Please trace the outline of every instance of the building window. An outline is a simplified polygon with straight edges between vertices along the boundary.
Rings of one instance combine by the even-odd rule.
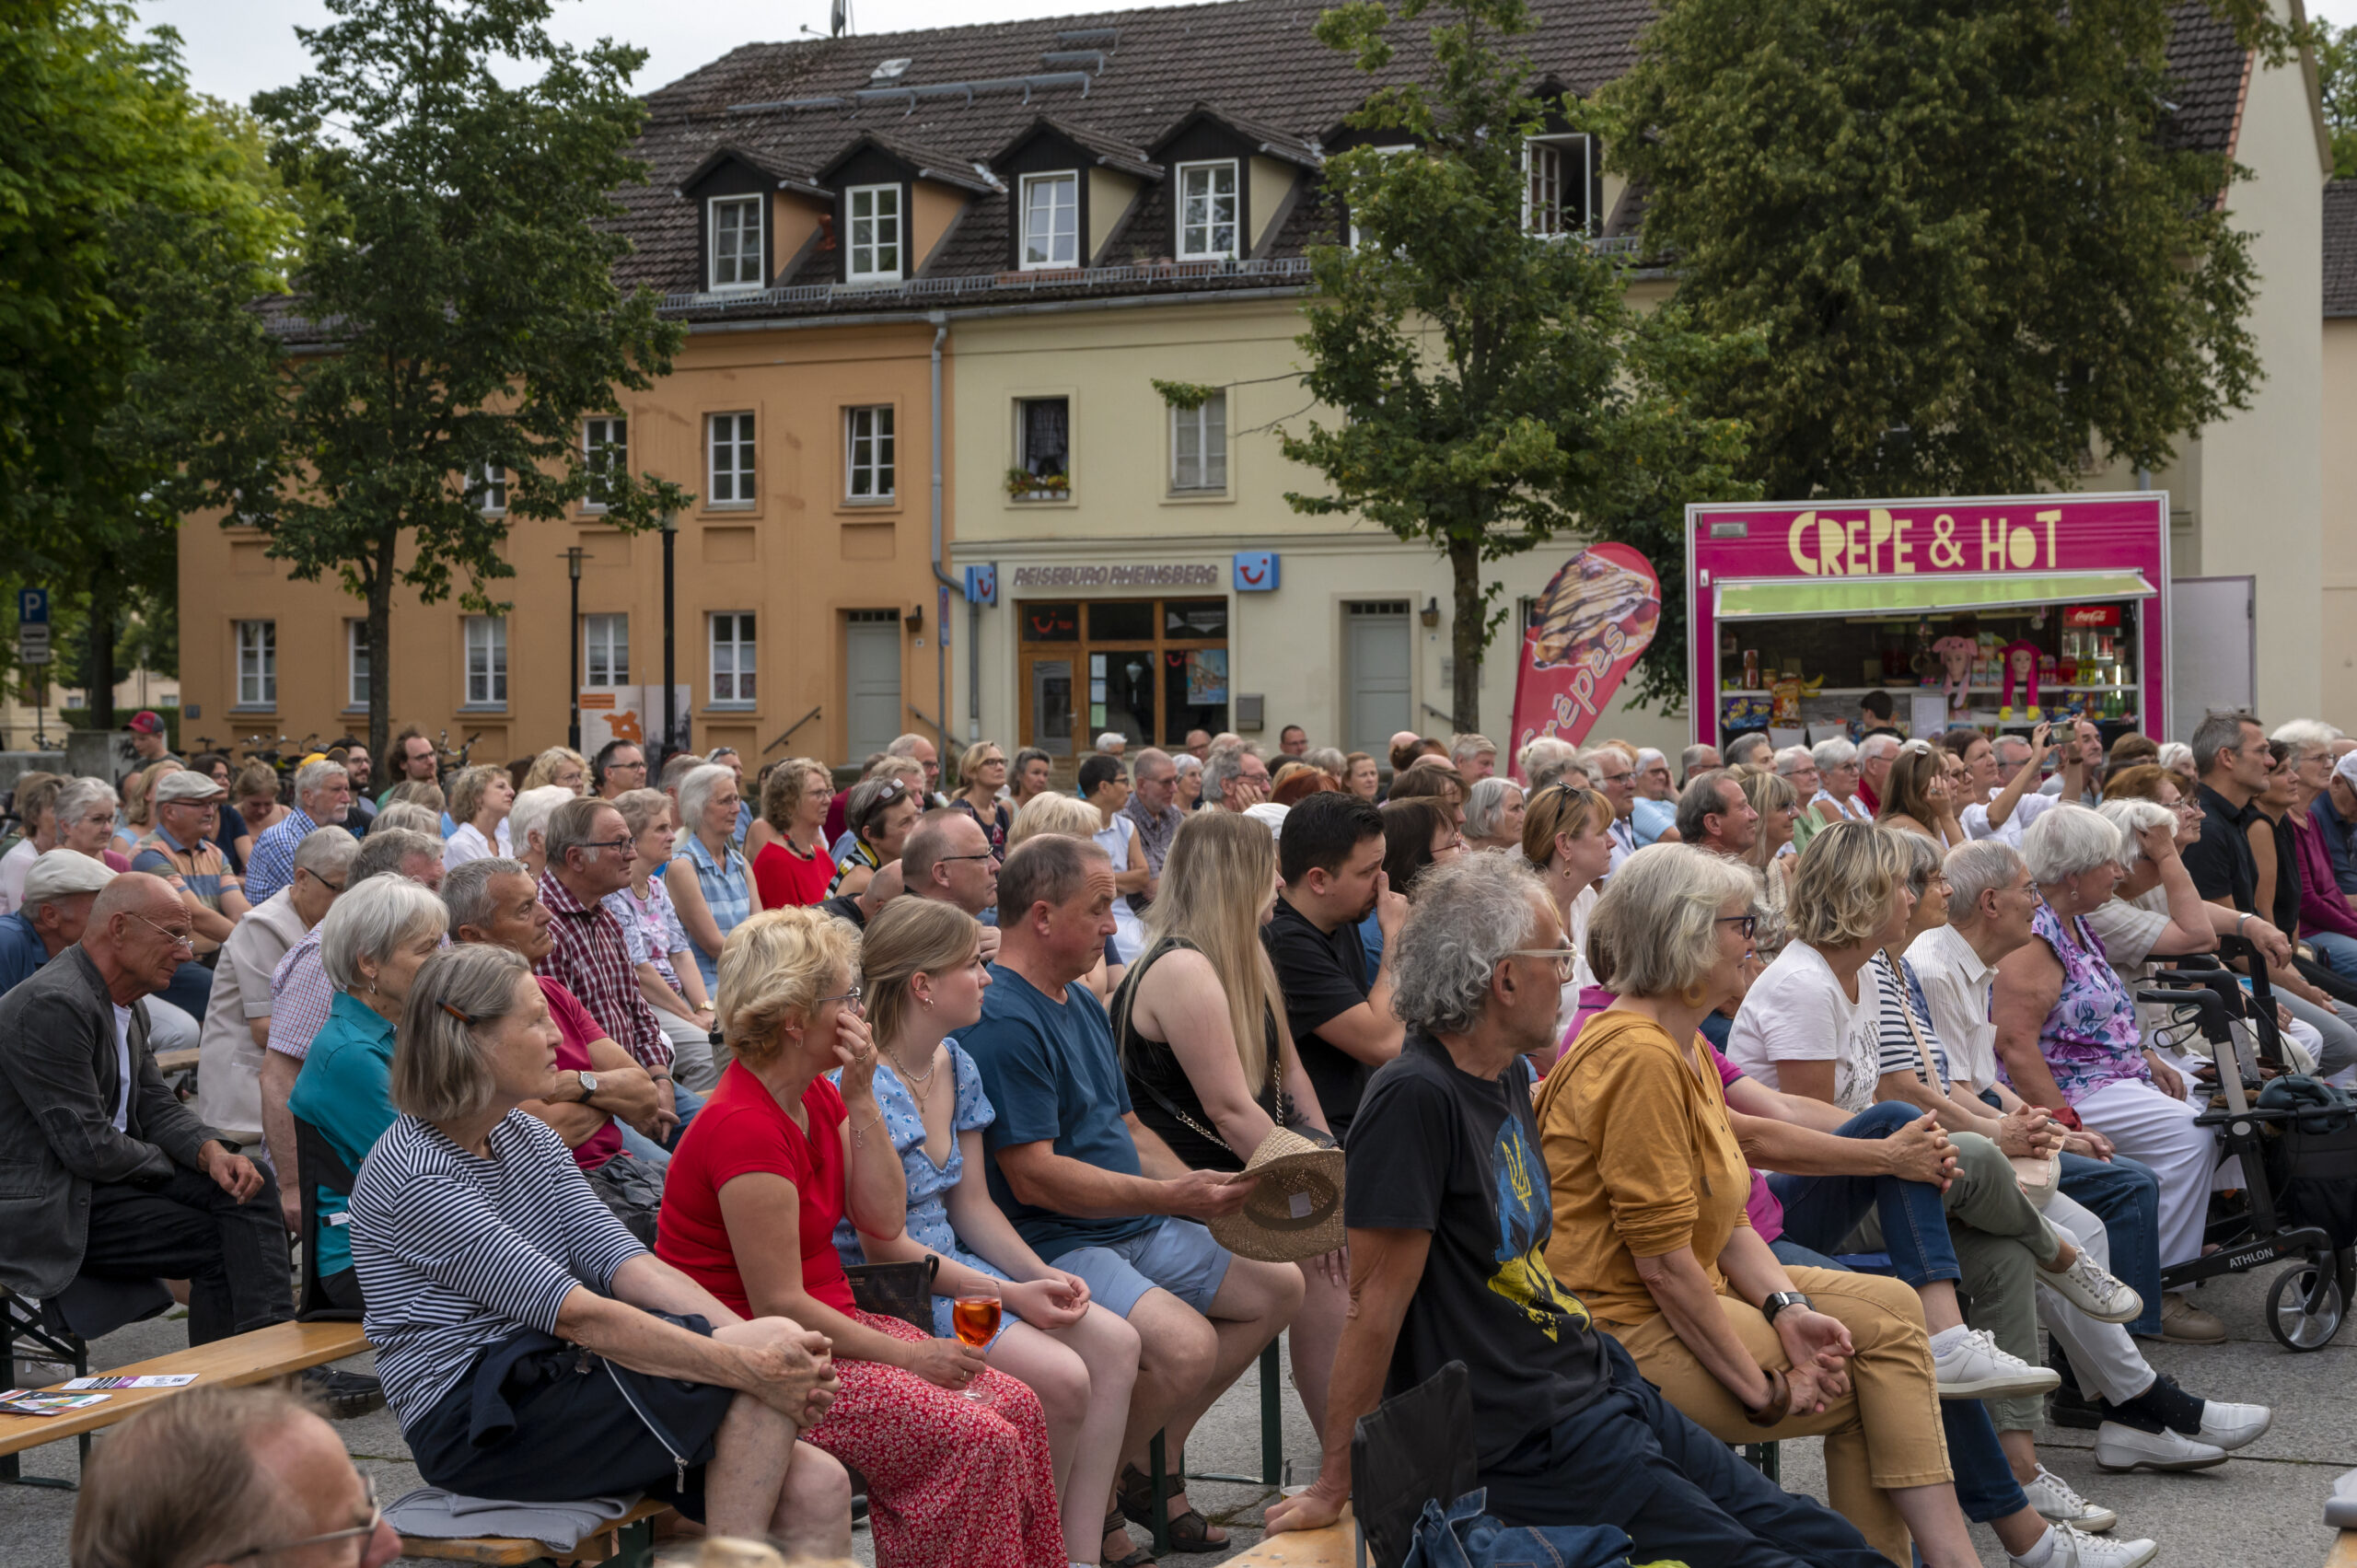
[[[887,500],[896,496],[896,473],[894,410],[889,404],[850,408],[846,412],[847,459],[847,496],[853,501]]]
[[[347,708],[357,710],[368,706],[370,668],[366,621],[348,618],[345,622],[347,633]]]
[[[750,505],[755,501],[755,415],[749,412],[710,415],[707,422],[709,505]]]
[[[712,701],[715,704],[752,705],[756,696],[756,619],[754,614],[723,612],[711,617]]]
[[[1414,144],[1399,144],[1376,146],[1374,150],[1379,157],[1389,158],[1399,154],[1416,150]],[[1356,250],[1362,247],[1363,236],[1355,215],[1352,215],[1348,229],[1348,241],[1350,249]]]
[[[1526,175],[1525,227],[1532,235],[1550,237],[1584,234],[1588,227],[1589,145],[1586,136],[1530,139],[1526,144]]]
[[[1020,265],[1025,269],[1074,267],[1077,265],[1077,174],[1071,172],[1024,176],[1022,180],[1023,244]]]
[[[716,290],[760,287],[763,282],[761,200],[759,196],[715,198],[708,203],[711,240],[710,289]]]
[[[1020,499],[1061,499],[1068,494],[1070,484],[1070,433],[1069,399],[1059,397],[1018,400],[1016,403],[1016,475],[1010,477],[1010,489]]]
[[[629,677],[628,616],[622,613],[590,614],[582,618],[585,645],[584,683],[586,688],[603,689],[627,685]]]
[[[628,422],[625,416],[604,416],[584,421],[584,457],[588,474],[588,484],[584,502],[584,510],[603,512],[615,490],[609,479],[628,475]]]
[[[465,704],[469,706],[504,706],[508,700],[506,625],[504,616],[469,616],[464,618],[466,665]]]
[[[507,472],[502,465],[483,464],[471,469],[469,476],[468,494],[483,514],[489,516],[504,515],[507,509]]]
[[[238,652],[238,704],[241,707],[274,707],[276,701],[275,627],[273,620],[254,620],[236,621],[236,641]]]
[[[902,273],[901,188],[896,184],[849,188],[845,192],[850,220],[847,273],[849,281],[899,281]]]
[[[1180,165],[1178,258],[1183,260],[1234,258],[1238,254],[1238,170],[1236,161]]]
[[[1177,491],[1224,491],[1226,487],[1226,401],[1225,392],[1215,392],[1195,410],[1172,408],[1172,490]]]

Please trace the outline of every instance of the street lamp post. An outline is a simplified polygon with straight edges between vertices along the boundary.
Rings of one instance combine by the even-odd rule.
[[[663,569],[663,708],[666,727],[656,763],[657,768],[669,758],[678,731],[678,721],[675,677],[675,547],[678,529],[675,515],[666,511],[661,520]]]
[[[581,743],[579,696],[581,682],[580,586],[583,563],[588,553],[585,548],[576,544],[569,547],[563,553],[568,566],[571,599],[568,626],[571,647],[571,678],[569,689],[570,717],[568,734],[568,747],[577,752]]]

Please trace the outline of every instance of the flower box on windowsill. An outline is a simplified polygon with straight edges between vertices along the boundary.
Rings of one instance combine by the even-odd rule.
[[[1061,473],[1033,474],[1020,469],[1010,469],[1006,478],[1006,489],[1011,498],[1016,501],[1059,502],[1070,500],[1069,476]]]

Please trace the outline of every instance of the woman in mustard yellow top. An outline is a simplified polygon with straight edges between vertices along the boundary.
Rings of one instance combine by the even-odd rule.
[[[1675,1407],[1726,1442],[1824,1435],[1830,1504],[1894,1562],[1907,1563],[1910,1533],[1928,1568],[1968,1568],[1979,1562],[1952,1485],[1933,1365],[1921,1308],[1904,1283],[1878,1277],[1783,1266],[1751,1228],[1744,1209],[1750,1184],[1747,1162],[1727,1119],[1720,1077],[1697,1031],[1704,1015],[1740,996],[1750,944],[1752,881],[1740,865],[1687,845],[1655,845],[1634,854],[1613,876],[1589,923],[1589,962],[1620,992],[1614,1006],[1592,1018],[1550,1072],[1536,1106],[1556,1219],[1547,1260]]]

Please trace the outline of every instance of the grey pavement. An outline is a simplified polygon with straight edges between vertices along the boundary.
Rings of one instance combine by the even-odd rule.
[[[2222,1468],[2186,1475],[2107,1475],[2093,1462],[2093,1433],[2049,1428],[2040,1437],[2043,1462],[2085,1495],[2120,1513],[2120,1531],[2155,1539],[2163,1548],[2161,1562],[2185,1568],[2264,1563],[2273,1568],[2321,1568],[2334,1539],[2321,1516],[2334,1478],[2357,1465],[2357,1328],[2345,1328],[2330,1347],[2306,1355],[2284,1352],[2267,1332],[2261,1316],[2268,1273],[2216,1282],[2198,1293],[2199,1303],[2225,1318],[2233,1339],[2213,1348],[2146,1343],[2149,1358],[2195,1395],[2270,1404],[2277,1413],[2273,1429]],[[73,1493],[0,1486],[0,1568],[46,1568],[65,1562]],[[1202,1423],[1186,1458],[1192,1469],[1256,1475],[1261,1470],[1257,1376],[1249,1371]],[[1258,1540],[1260,1513],[1274,1494],[1264,1486],[1202,1481],[1190,1490],[1191,1500],[1232,1538],[1222,1552],[1169,1559],[1184,1568],[1213,1564]],[[357,1463],[376,1475],[379,1497],[395,1497],[418,1481],[393,1420],[381,1411],[339,1426]],[[120,1365],[184,1346],[184,1324],[169,1318],[123,1330],[94,1346],[93,1368]],[[1306,1482],[1314,1473],[1319,1448],[1288,1378],[1283,1403],[1283,1452],[1296,1481]],[[1809,1441],[1783,1445],[1783,1482],[1793,1490],[1824,1497],[1820,1444]],[[29,1451],[23,1458],[27,1474],[71,1478],[76,1470],[75,1446],[69,1441]],[[2003,1568],[2006,1559],[1988,1530],[1974,1531],[1984,1565]],[[873,1563],[872,1542],[864,1527],[854,1538],[859,1562]],[[365,1369],[365,1357],[342,1365]]]

